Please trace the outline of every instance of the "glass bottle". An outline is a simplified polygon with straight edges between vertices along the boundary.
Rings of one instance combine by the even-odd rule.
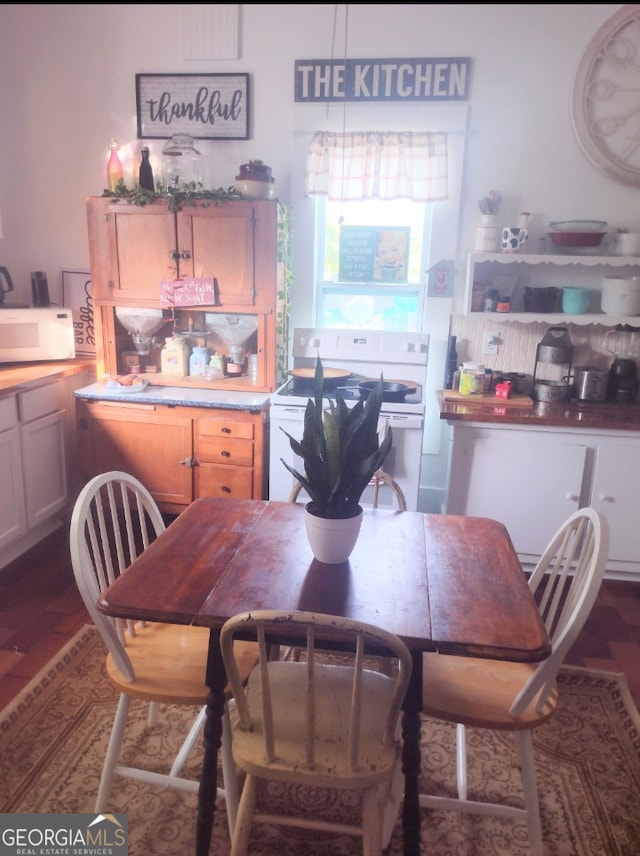
[[[115,192],[118,184],[123,180],[123,167],[118,154],[119,148],[118,141],[112,138],[109,145],[110,155],[107,165],[107,187],[110,192]]]
[[[457,336],[450,336],[445,371],[444,389],[453,389],[453,381],[454,375],[458,367],[458,359],[456,343],[457,343]]]
[[[149,158],[149,148],[145,145],[141,150],[141,160],[139,170],[139,184],[140,188],[145,190],[154,191],[154,180],[152,167]]]

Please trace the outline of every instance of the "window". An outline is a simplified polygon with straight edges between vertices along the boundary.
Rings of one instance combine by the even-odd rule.
[[[424,304],[426,250],[428,246],[431,217],[430,205],[403,199],[389,201],[375,200],[338,202],[319,195],[316,199],[316,276],[317,288],[316,325],[322,327],[389,330],[413,332],[421,329]],[[359,258],[364,259],[358,272],[350,262]],[[376,259],[390,263],[383,267],[378,266]]]

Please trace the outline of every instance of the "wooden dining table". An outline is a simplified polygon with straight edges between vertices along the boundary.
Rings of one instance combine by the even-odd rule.
[[[314,560],[306,538],[302,504],[261,500],[202,498],[192,503],[99,598],[98,609],[111,616],[211,628],[206,680],[209,691],[204,738],[204,758],[199,790],[196,835],[196,856],[208,855],[213,829],[218,750],[220,746],[226,677],[219,648],[219,631],[226,620],[239,612],[256,609],[302,610],[337,615],[381,626],[402,638],[412,653],[413,669],[403,708],[403,765],[405,788],[402,819],[404,856],[420,856],[420,809],[418,799],[418,777],[420,770],[420,714],[422,695],[422,653],[428,651],[534,663],[549,656],[550,642],[505,526],[493,519],[372,509],[365,510],[360,537],[348,562],[331,566]]]

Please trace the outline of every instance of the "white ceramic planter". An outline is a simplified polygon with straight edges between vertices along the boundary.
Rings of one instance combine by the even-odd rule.
[[[357,541],[362,521],[362,511],[356,517],[344,519],[330,519],[315,516],[308,511],[308,505],[304,511],[305,526],[309,543],[314,556],[318,561],[328,564],[338,564],[347,561]]]

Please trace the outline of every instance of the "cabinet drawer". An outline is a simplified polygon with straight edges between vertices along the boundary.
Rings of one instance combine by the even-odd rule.
[[[197,429],[199,436],[203,439],[217,437],[221,437],[234,438],[246,440],[253,440],[254,436],[254,424],[249,422],[235,421],[232,417],[224,418],[199,419]]]
[[[206,463],[196,467],[196,495],[200,497],[207,496],[229,498],[252,498],[253,471],[249,468],[233,467]]]
[[[212,437],[200,436],[196,455],[199,461],[219,464],[249,467],[253,466],[254,458],[254,448],[253,443],[243,440],[224,437]]]
[[[18,423],[17,400],[15,395],[13,395],[0,399],[0,432],[16,426]]]
[[[26,423],[55,412],[64,409],[64,383],[57,382],[19,393],[19,408],[22,422]]]

